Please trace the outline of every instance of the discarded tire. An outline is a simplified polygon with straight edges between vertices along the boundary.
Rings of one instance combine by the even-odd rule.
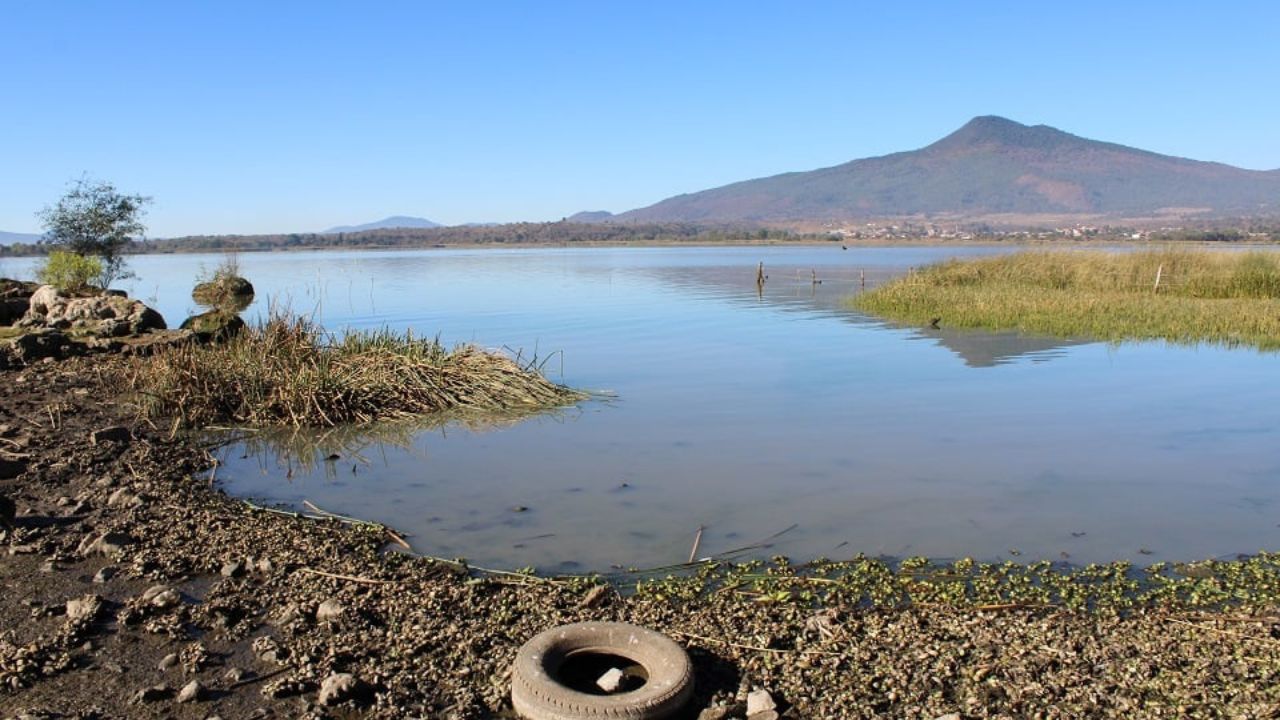
[[[693,692],[692,666],[684,649],[664,635],[632,624],[609,622],[587,622],[556,627],[540,633],[519,649],[512,671],[512,701],[516,713],[527,720],[656,720],[669,717],[687,703]],[[641,685],[613,693],[601,693],[583,683],[584,671],[589,681],[594,670],[630,661],[635,666],[627,672]]]

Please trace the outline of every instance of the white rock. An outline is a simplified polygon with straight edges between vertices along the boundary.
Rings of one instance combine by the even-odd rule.
[[[355,695],[359,686],[359,682],[354,675],[347,673],[337,673],[329,676],[322,682],[318,697],[319,704],[327,706],[340,703]]]
[[[167,586],[157,585],[147,589],[141,596],[141,600],[157,608],[164,609],[176,606],[180,601],[180,597],[177,592]]]
[[[177,699],[177,703],[185,703],[194,701],[200,699],[204,693],[204,689],[199,681],[193,680],[182,688],[178,694]]]
[[[606,693],[615,693],[620,687],[624,675],[623,671],[617,668],[612,668],[603,674],[596,682],[597,686]]]
[[[750,693],[747,698],[747,709],[746,713],[748,718],[770,711],[776,710],[776,704],[770,693],[766,690],[757,690]]]
[[[97,595],[88,595],[81,598],[71,600],[66,603],[66,615],[68,619],[73,622],[92,620],[100,612],[102,605],[102,601]]]
[[[343,605],[336,599],[330,599],[320,603],[316,610],[315,617],[318,622],[329,622],[337,620],[343,615],[344,609]]]

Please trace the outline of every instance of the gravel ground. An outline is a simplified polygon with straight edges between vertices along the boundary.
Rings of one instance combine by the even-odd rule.
[[[1061,603],[870,603],[848,594],[777,591],[778,583],[655,581],[627,591],[597,590],[593,580],[483,575],[443,562],[390,552],[382,529],[263,512],[222,494],[205,479],[209,457],[202,449],[143,422],[117,396],[121,367],[117,359],[99,356],[0,372],[0,492],[17,504],[16,529],[0,531],[0,717],[148,718],[345,717],[510,718],[509,665],[522,642],[552,625],[589,619],[628,620],[667,633],[690,650],[698,688],[686,718],[743,717],[748,692],[767,688],[786,718],[1082,718],[1280,717],[1280,623],[1270,601],[1280,583],[1266,568],[1246,573],[1268,592],[1212,611],[1144,603],[1120,611],[1068,609]],[[327,678],[347,672],[357,680],[345,695],[320,692]],[[788,567],[765,569],[808,588]]]

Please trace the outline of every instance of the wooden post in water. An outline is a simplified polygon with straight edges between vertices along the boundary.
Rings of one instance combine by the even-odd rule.
[[[1162,277],[1163,266],[1162,262],[1158,267],[1158,269],[1153,289],[1153,293],[1159,292],[1158,291]]]
[[[860,287],[865,290],[865,270],[860,268],[859,272],[860,276]]]

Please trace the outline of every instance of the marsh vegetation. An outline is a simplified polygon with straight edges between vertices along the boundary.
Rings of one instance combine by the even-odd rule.
[[[305,317],[277,312],[256,326],[249,327],[224,343],[208,345],[187,344],[135,362],[129,377],[144,416],[169,418],[182,427],[200,428],[215,424],[321,426],[356,423],[456,409],[489,410],[499,412],[560,406],[582,399],[582,394],[546,379],[534,365],[467,344],[448,349],[437,340],[387,330],[353,331],[330,335]]]
[[[1034,251],[990,258],[951,260],[923,268],[849,300],[855,308],[901,322],[924,325],[937,320],[947,327],[1011,330],[1062,337],[1085,337],[1107,341],[1162,340],[1190,344],[1206,342],[1228,346],[1249,346],[1269,350],[1280,349],[1280,254],[1262,251],[1235,252],[1171,249],[1123,253],[1096,251]]]

